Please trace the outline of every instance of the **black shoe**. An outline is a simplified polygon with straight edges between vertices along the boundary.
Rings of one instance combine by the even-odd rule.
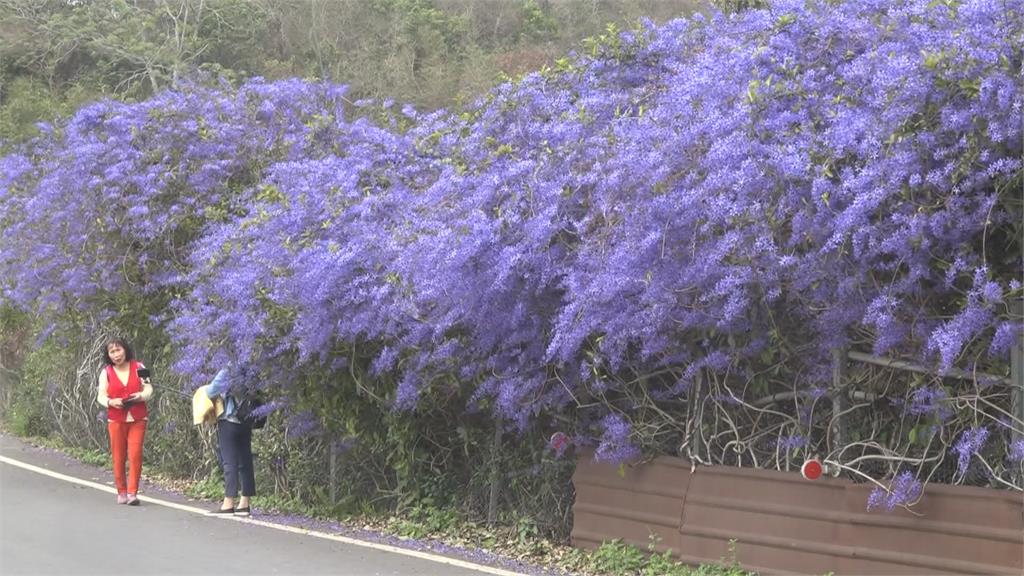
[[[234,510],[234,516],[241,516],[246,517],[250,516],[250,507],[242,507]]]
[[[231,515],[235,513],[235,508],[234,507],[226,509],[219,508],[209,511],[208,514],[215,515]]]

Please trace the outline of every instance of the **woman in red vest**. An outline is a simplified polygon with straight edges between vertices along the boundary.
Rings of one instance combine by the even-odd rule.
[[[107,408],[108,424],[115,483],[118,493],[117,500],[118,504],[139,505],[137,494],[141,474],[143,445],[148,414],[146,402],[152,396],[152,387],[148,378],[140,378],[138,370],[145,367],[135,359],[131,348],[123,339],[112,339],[105,347],[104,358],[106,365],[99,375],[98,402]],[[129,473],[126,479],[125,468],[126,457],[129,465]]]

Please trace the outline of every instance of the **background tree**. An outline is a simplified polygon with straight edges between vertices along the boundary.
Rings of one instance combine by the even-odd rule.
[[[136,102],[199,72],[235,83],[255,75],[271,80],[293,77],[330,80],[350,86],[352,98],[392,99],[428,110],[468,101],[503,79],[541,68],[574,47],[584,38],[601,33],[610,22],[621,26],[634,23],[642,16],[658,21],[687,14],[699,3],[650,0],[520,0],[100,0],[0,0],[0,140],[20,141],[36,133],[35,123],[67,115],[85,102],[103,97]]]

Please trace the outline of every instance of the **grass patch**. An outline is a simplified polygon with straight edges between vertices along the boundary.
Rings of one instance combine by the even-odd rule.
[[[110,454],[97,449],[92,449],[71,447],[63,450],[70,456],[86,464],[112,470],[112,463]]]
[[[736,541],[729,542],[729,557],[721,559],[718,564],[706,564],[695,567],[677,561],[668,550],[660,553],[654,551],[658,541],[653,537],[646,551],[618,540],[603,543],[599,548],[589,553],[582,561],[585,572],[608,576],[754,576],[753,572],[746,571],[739,564],[736,554]]]
[[[46,448],[61,452],[70,457],[89,465],[103,468],[108,470],[112,469],[111,455],[108,452],[94,448],[85,448],[68,445],[60,439],[40,436],[31,436],[20,439],[34,446]]]

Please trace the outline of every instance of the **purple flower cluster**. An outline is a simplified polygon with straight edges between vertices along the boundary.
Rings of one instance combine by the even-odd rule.
[[[287,436],[290,438],[300,438],[318,433],[321,429],[320,423],[311,411],[301,411],[293,414],[289,417],[286,426]]]
[[[413,410],[450,380],[471,384],[467,409],[485,408],[510,427],[523,431],[551,412],[572,415],[578,433],[600,435],[599,457],[618,461],[637,454],[627,420],[609,407],[649,374],[671,372],[679,378],[657,391],[658,402],[686,399],[698,374],[780,366],[774,350],[801,350],[785,363],[803,393],[817,394],[831,367],[831,351],[866,333],[876,352],[896,351],[946,369],[963,360],[1000,364],[1019,335],[1004,302],[1020,295],[1019,261],[987,237],[1014,238],[1019,221],[1000,194],[1022,171],[1018,34],[1005,2],[965,0],[955,8],[924,0],[861,2],[788,3],[735,15],[645,24],[615,42],[491,91],[465,110],[422,113],[387,102],[350,104],[341,85],[300,81],[249,82],[237,89],[191,86],[133,104],[103,101],[83,107],[67,122],[0,160],[0,298],[55,325],[72,309],[97,319],[119,314],[127,293],[168,331],[179,352],[176,369],[200,382],[226,361],[243,358],[284,389],[302,368],[340,372],[352,358],[366,358],[394,411]],[[944,417],[947,404],[936,396],[911,399],[907,409]],[[295,415],[292,432],[313,431],[307,416]],[[728,394],[721,409],[742,410]]]
[[[970,463],[971,457],[982,450],[989,436],[989,429],[983,426],[970,428],[962,433],[951,451],[958,455],[958,475],[963,476],[966,472]]]
[[[632,427],[622,416],[616,413],[611,413],[604,417],[601,423],[603,434],[594,457],[596,461],[623,462],[636,458],[640,455],[640,451],[633,442],[631,438]]]
[[[943,388],[936,386],[916,388],[910,395],[909,402],[905,402],[905,411],[909,414],[917,416],[930,416],[944,422],[953,415],[953,411],[947,393]]]
[[[791,450],[805,447],[808,441],[806,436],[798,434],[783,436],[777,440],[777,446],[784,450]]]
[[[1009,458],[1011,462],[1018,463],[1024,462],[1024,439],[1014,441],[1010,444],[1009,453]]]
[[[894,478],[888,489],[877,487],[873,489],[869,496],[867,510],[883,507],[890,512],[898,506],[912,505],[921,497],[923,486],[910,471],[904,471]]]

